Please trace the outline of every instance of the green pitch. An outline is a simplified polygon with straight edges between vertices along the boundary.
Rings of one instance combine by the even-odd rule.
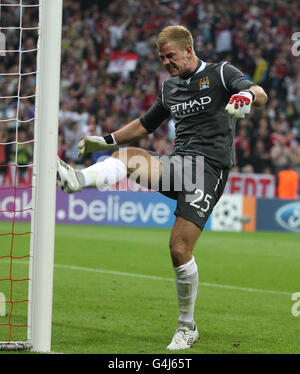
[[[52,350],[58,353],[82,353],[105,354],[109,353],[156,354],[171,353],[165,349],[175,330],[178,313],[176,291],[168,246],[170,230],[76,225],[56,225],[56,232],[53,309]],[[292,293],[300,292],[300,254],[299,235],[283,233],[227,233],[206,231],[202,234],[194,253],[199,269],[199,285],[195,316],[200,336],[200,340],[190,350],[178,352],[191,354],[272,353],[300,353],[300,316],[296,317],[292,315]],[[16,322],[26,318],[26,303],[14,304],[13,318]],[[28,270],[26,260],[20,261],[14,268],[22,277]],[[16,251],[21,253],[28,243],[28,239],[19,237],[15,244]],[[19,327],[12,330],[15,340],[21,340],[26,328]],[[9,261],[0,258],[0,274],[8,270]],[[0,325],[0,342],[7,339],[7,328]],[[1,223],[1,233],[10,228],[8,224]],[[29,229],[27,225],[18,224],[18,231]],[[22,292],[15,285],[14,294]],[[0,323],[7,317],[0,317]]]

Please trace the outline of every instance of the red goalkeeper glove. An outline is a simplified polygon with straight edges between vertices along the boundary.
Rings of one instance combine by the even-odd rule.
[[[242,91],[237,94],[235,94],[231,96],[227,105],[225,108],[226,111],[236,119],[245,117],[245,115],[250,113],[252,103],[254,102],[255,96],[252,91]]]

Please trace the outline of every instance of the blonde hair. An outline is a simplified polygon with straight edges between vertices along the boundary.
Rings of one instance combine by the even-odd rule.
[[[158,36],[158,38],[156,44],[158,48],[159,51],[163,45],[171,41],[175,42],[175,43],[179,49],[184,50],[186,46],[190,46],[189,45],[193,47],[194,43],[193,42],[193,38],[189,30],[185,27],[181,25],[177,25],[173,26],[168,26],[163,29]]]

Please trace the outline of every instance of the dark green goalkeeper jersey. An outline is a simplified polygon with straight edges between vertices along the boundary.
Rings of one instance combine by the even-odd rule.
[[[229,100],[230,96],[242,90],[250,88],[254,83],[246,79],[244,75],[236,68],[227,62],[215,63],[206,63],[200,60],[197,68],[193,74],[187,78],[173,77],[166,79],[163,83],[161,91],[152,107],[140,118],[141,123],[149,133],[155,131],[163,121],[171,116],[175,124],[175,141],[174,154],[185,155],[202,155],[215,166],[221,168],[232,168],[234,161],[234,145],[235,119],[224,110]]]

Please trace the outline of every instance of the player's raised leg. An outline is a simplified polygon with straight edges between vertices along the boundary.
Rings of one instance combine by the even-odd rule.
[[[57,179],[59,187],[66,193],[73,193],[77,191],[81,191],[84,187],[92,186],[100,189],[104,189],[118,182],[127,176],[132,178],[138,183],[146,187],[158,186],[160,176],[162,167],[159,161],[143,149],[132,147],[126,147],[116,151],[109,157],[102,161],[96,163],[87,168],[80,170],[76,170],[58,158],[57,167]]]
[[[193,255],[193,249],[201,233],[200,228],[193,223],[181,217],[177,217],[171,233],[170,242],[170,248],[172,260],[174,268],[179,310],[178,326],[172,340],[166,349],[175,350],[190,348],[192,344],[196,342],[199,336],[197,328],[194,319],[194,307],[196,299],[198,287],[198,268]]]

